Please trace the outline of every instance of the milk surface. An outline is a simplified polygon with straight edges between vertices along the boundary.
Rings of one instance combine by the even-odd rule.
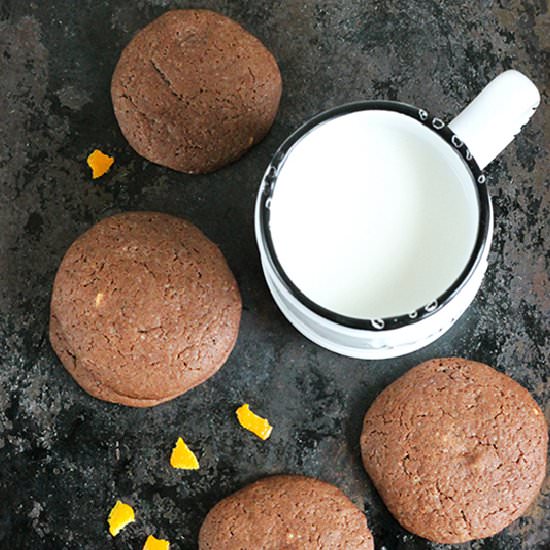
[[[454,282],[464,269],[473,250],[477,234],[479,211],[477,195],[468,170],[458,154],[439,137],[412,118],[394,112],[369,110],[352,113],[329,120],[316,127],[297,142],[281,167],[270,204],[270,230],[276,255],[285,272],[302,293],[317,304],[340,314],[361,318],[382,318],[411,313],[435,300]]]

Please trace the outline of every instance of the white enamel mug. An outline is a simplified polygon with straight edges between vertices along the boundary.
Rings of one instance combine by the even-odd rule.
[[[262,180],[255,207],[255,231],[264,274],[273,298],[286,318],[305,336],[324,348],[359,359],[380,359],[400,356],[427,345],[446,332],[471,304],[481,284],[493,233],[493,212],[483,169],[511,142],[541,101],[536,86],[520,72],[509,70],[496,77],[450,125],[423,109],[397,102],[367,101],[340,106],[315,116],[291,135],[277,150]]]

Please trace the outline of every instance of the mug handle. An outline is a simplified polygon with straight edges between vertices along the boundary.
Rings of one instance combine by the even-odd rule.
[[[534,83],[526,76],[515,70],[507,70],[491,81],[479,94],[449,125],[452,131],[464,142],[482,170],[499,155],[502,150],[510,143],[532,116],[540,102],[540,94]]]

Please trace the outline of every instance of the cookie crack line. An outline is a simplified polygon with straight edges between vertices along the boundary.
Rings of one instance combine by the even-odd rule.
[[[120,83],[121,92],[118,95],[118,97],[127,100],[132,106],[137,114],[141,116],[144,121],[146,122],[150,129],[161,124],[163,129],[169,134],[173,142],[178,144],[176,148],[181,150],[184,147],[188,147],[192,146],[196,149],[201,149],[204,147],[197,145],[192,145],[187,138],[182,138],[176,135],[174,128],[170,125],[165,124],[157,118],[152,116],[141,108],[138,105],[131,95],[127,85]],[[145,149],[150,150],[152,145],[149,142],[143,145]],[[186,104],[187,104],[187,100],[179,99]],[[159,162],[161,161],[154,160],[151,162]]]
[[[132,105],[136,112],[142,119],[150,129],[156,124],[156,120],[138,106],[137,104],[129,94],[128,88],[125,85],[121,84],[122,91],[118,94],[118,97],[126,100]],[[150,149],[150,144],[148,143],[142,144],[144,149]],[[123,135],[125,130],[120,129],[123,131]],[[115,107],[115,113],[116,111],[116,105]],[[170,134],[170,130],[168,129],[168,130]]]
[[[136,401],[153,404],[170,400],[182,394],[178,391],[167,396],[151,397],[141,397],[129,393],[125,393],[116,389],[111,385],[97,377],[90,368],[86,367],[83,362],[78,359],[75,353],[69,351],[66,338],[62,332],[61,324],[56,316],[51,316],[56,319],[59,329],[56,333],[59,339],[64,343],[63,348],[66,353],[73,359],[74,369],[83,371],[92,378],[98,387],[103,387],[116,396]],[[184,391],[187,391],[195,387],[203,382],[211,376],[208,372],[197,380]],[[232,346],[228,346],[227,357],[232,350]],[[91,365],[95,365],[95,362],[87,359],[87,362]],[[121,356],[125,357],[122,353]]]
[[[461,507],[460,512],[461,516],[464,522],[466,530],[467,530],[468,536],[471,536],[471,523],[468,519],[466,515],[464,510]]]
[[[159,75],[162,80],[166,85],[171,94],[180,101],[185,102],[186,100],[182,95],[175,90],[172,82],[154,59],[155,58],[151,58],[150,63],[154,71]]]
[[[92,368],[96,363],[87,359],[88,366],[78,359],[77,355],[68,348],[67,341],[58,322],[59,329],[54,330],[56,336],[59,344],[58,352],[65,352],[70,358],[73,367],[68,371],[78,382],[80,378],[74,374],[83,373],[88,377],[93,390],[100,391],[100,387],[101,389],[112,395],[109,401],[113,401],[113,396],[133,401],[136,407],[138,402],[142,406],[152,406],[170,400],[195,387],[203,382],[211,376],[212,372],[208,371],[192,383],[183,391],[178,391],[165,396],[142,397],[129,393],[122,392],[116,389],[110,384],[98,378],[94,373]],[[152,366],[159,363],[151,363]],[[229,349],[227,355],[232,351]],[[84,387],[88,387],[88,383]],[[92,391],[92,395],[96,392]]]
[[[59,327],[59,330],[55,330],[55,333],[61,344],[64,352],[71,357],[74,371],[84,371],[95,383],[97,387],[102,387],[117,396],[145,402],[156,403],[159,399],[151,398],[143,398],[120,392],[115,389],[108,384],[98,378],[90,369],[83,365],[81,361],[79,361],[75,353],[70,350],[67,344],[67,340],[61,328],[61,324],[56,317],[52,315]],[[89,363],[93,365],[95,363],[89,360]]]

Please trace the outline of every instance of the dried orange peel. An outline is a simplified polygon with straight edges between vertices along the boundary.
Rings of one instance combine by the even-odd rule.
[[[269,438],[273,429],[268,420],[257,415],[250,410],[249,404],[245,403],[236,410],[237,419],[242,427],[251,432],[263,440],[265,440]]]
[[[173,468],[189,470],[195,470],[199,469],[199,463],[196,456],[190,448],[186,444],[181,437],[179,437],[174,448],[173,448],[170,459],[170,464]]]
[[[112,536],[115,536],[131,522],[135,521],[135,514],[133,508],[129,505],[117,500],[108,517],[109,531]]]
[[[162,539],[156,539],[153,535],[149,535],[147,538],[142,550],[169,550],[170,545],[169,541]]]
[[[114,162],[114,158],[104,153],[98,149],[95,149],[92,153],[88,155],[87,160],[87,164],[92,170],[92,179],[96,179],[102,176],[109,171]]]

